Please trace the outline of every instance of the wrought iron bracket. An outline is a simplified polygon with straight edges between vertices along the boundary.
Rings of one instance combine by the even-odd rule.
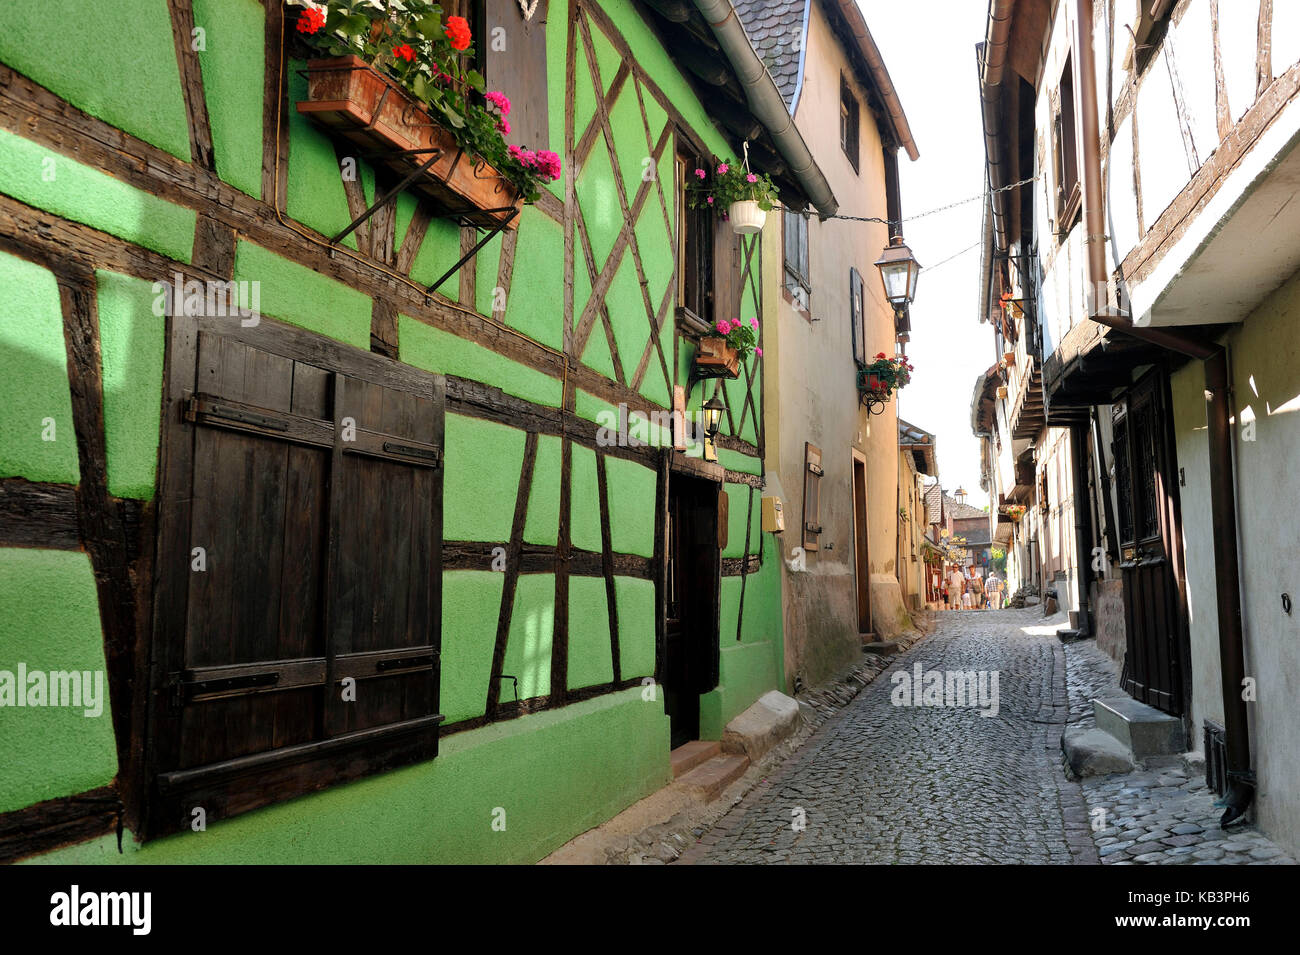
[[[491,228],[451,267],[438,279],[427,288],[426,292],[430,295],[434,292],[473,257],[490,241],[510,224],[520,212],[518,206],[509,206],[478,210],[489,214],[508,213],[504,218],[500,220]],[[446,216],[450,218],[456,218],[463,213],[456,213]]]

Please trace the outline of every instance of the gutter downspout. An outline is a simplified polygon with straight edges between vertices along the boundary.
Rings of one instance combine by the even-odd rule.
[[[1101,308],[1108,308],[1097,91],[1093,42],[1093,0],[1077,0],[1077,84],[1083,151],[1083,189],[1085,236],[1090,281],[1087,298],[1092,320],[1148,342],[1203,361],[1208,404],[1207,415],[1220,658],[1229,784],[1221,826],[1240,820],[1254,798],[1254,775],[1251,766],[1248,711],[1240,690],[1245,671],[1232,456],[1227,357],[1222,345],[1202,343],[1165,330],[1135,326],[1129,317],[1103,314]]]
[[[982,63],[981,84],[982,116],[990,190],[995,190],[1005,184],[1002,166],[1000,107],[1000,96],[1009,40],[1013,0],[992,0],[986,40],[977,46]],[[997,251],[1005,252],[1008,248],[1006,209],[1007,194],[995,191],[992,196],[993,222]]]
[[[827,180],[819,168],[786,107],[785,102],[766,68],[755,52],[729,0],[694,0],[695,5],[705,19],[736,73],[754,114],[770,132],[778,150],[822,217],[833,216],[838,211],[838,203]]]

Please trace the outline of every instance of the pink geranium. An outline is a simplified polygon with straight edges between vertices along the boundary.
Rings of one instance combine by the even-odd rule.
[[[749,183],[755,183],[758,181],[758,177],[752,173],[748,173],[745,180]]]
[[[695,173],[700,180],[704,179],[708,173],[703,169],[696,169]]]
[[[730,167],[727,163],[723,163],[718,166],[718,174],[723,175],[727,173]]]
[[[505,94],[498,91],[491,91],[484,94],[484,99],[496,107],[503,117],[509,115],[511,108],[511,103],[509,99]]]
[[[761,347],[755,347],[755,355],[760,358],[764,355]]]
[[[759,323],[756,317],[751,317],[750,322],[753,329],[758,329]]]

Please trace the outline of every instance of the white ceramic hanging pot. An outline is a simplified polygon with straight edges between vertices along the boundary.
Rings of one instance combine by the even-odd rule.
[[[765,224],[766,212],[760,208],[757,200],[742,200],[731,203],[728,212],[728,217],[734,232],[740,234],[751,234],[760,232]]]

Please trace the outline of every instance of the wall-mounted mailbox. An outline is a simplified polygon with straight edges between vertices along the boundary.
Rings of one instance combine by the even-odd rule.
[[[785,530],[782,503],[780,499],[774,496],[763,496],[762,501],[762,531],[779,533]]]

